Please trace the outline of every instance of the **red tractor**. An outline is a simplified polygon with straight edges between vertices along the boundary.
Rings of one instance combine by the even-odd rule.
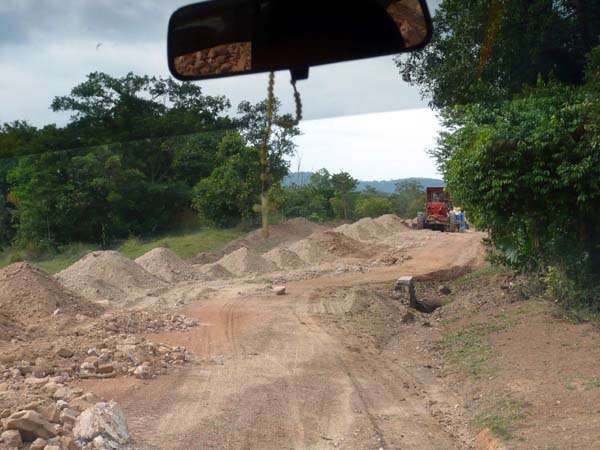
[[[417,229],[422,229],[426,228],[434,230],[453,232],[458,231],[458,227],[457,218],[454,211],[450,194],[442,187],[426,187],[426,211],[417,213]]]

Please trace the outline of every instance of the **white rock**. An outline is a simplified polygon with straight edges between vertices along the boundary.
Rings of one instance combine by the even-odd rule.
[[[284,286],[274,286],[273,289],[276,295],[284,295],[286,292],[286,287]]]
[[[118,404],[113,401],[107,402],[101,402],[83,411],[76,421],[73,431],[75,439],[83,446],[93,441],[99,436],[104,440],[103,444],[108,444],[115,443],[114,448],[122,448],[117,445],[125,446],[129,444],[130,438],[124,413]]]
[[[0,436],[1,441],[9,448],[22,448],[23,444],[19,431],[15,430],[8,430],[3,432]]]

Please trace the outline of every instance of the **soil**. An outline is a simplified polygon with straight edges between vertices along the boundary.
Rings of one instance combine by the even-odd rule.
[[[96,251],[88,254],[71,266],[56,275],[56,279],[65,286],[78,294],[91,300],[103,304],[118,304],[126,302],[132,298],[146,295],[150,290],[165,287],[165,282],[148,272],[138,264],[115,251]]]
[[[0,382],[0,414],[38,398],[22,386],[22,375],[43,359],[55,374],[70,368],[56,354],[59,347],[73,348],[68,384],[120,402],[138,448],[166,449],[398,449],[407,450],[594,449],[600,441],[600,332],[590,325],[566,322],[557,307],[543,299],[539,283],[506,270],[491,271],[484,264],[483,232],[445,233],[409,229],[402,220],[390,215],[326,230],[296,220],[288,230],[279,227],[283,243],[262,245],[252,236],[239,240],[218,263],[187,265],[163,249],[144,255],[142,262],[161,279],[112,251],[89,255],[59,275],[58,279],[88,293],[90,280],[106,289],[89,296],[108,306],[101,316],[101,308],[73,315],[91,304],[56,282],[52,277],[30,266],[11,266],[11,277],[0,272],[0,280],[17,283],[13,294],[0,297],[11,308],[0,310],[0,332],[13,337],[0,342],[0,370],[8,384]],[[147,349],[156,378],[137,379],[125,355],[115,363],[126,365],[123,374],[105,379],[83,379],[79,367],[93,348],[108,349],[115,357],[120,353],[111,346],[132,340]],[[418,302],[437,308],[430,314],[409,308],[407,295],[393,288],[399,276],[414,276]],[[54,316],[52,307],[62,294],[76,299],[72,310],[63,299],[65,313]],[[35,316],[37,310],[45,319],[14,328],[12,315]],[[164,275],[184,267],[201,277],[180,280]],[[165,359],[156,352],[164,349],[185,359]],[[47,303],[26,301],[40,291]],[[274,287],[285,282],[286,295],[277,295]],[[106,301],[113,288],[120,295],[118,301]]]
[[[241,276],[249,274],[263,273],[272,271],[275,269],[275,265],[261,256],[246,248],[243,247],[228,254],[216,262],[228,271],[236,275]]]
[[[199,278],[200,274],[195,270],[193,266],[182,259],[170,249],[159,247],[150,251],[136,259],[135,262],[151,274],[167,282],[176,282],[193,280]]]
[[[19,334],[19,330],[23,330],[27,327],[48,320],[56,316],[73,317],[78,314],[93,317],[97,316],[102,312],[103,308],[82,298],[62,286],[51,276],[42,270],[27,263],[16,263],[0,270],[0,331],[0,339],[8,340]]]
[[[276,224],[270,226],[270,237],[266,241],[262,237],[262,230],[258,229],[242,237],[230,242],[221,249],[210,252],[202,252],[189,261],[194,264],[205,264],[215,262],[227,254],[244,247],[260,253],[266,252],[278,246],[283,246],[288,245],[305,238],[314,233],[327,230],[327,227],[310,221],[304,218],[295,218]]]

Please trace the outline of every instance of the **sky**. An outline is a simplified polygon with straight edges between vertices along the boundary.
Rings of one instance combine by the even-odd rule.
[[[21,119],[40,126],[50,123],[65,124],[69,114],[52,112],[48,107],[55,96],[66,94],[90,72],[102,71],[118,77],[132,71],[139,74],[168,76],[166,56],[166,31],[169,16],[175,9],[189,2],[179,0],[0,0],[0,123]],[[439,124],[416,88],[403,82],[391,56],[311,68],[310,79],[298,83],[304,106],[303,136],[297,140],[303,171],[324,166],[332,170],[344,168],[362,179],[398,178],[400,173],[407,176],[430,176],[435,174],[434,162],[424,152],[434,141]],[[261,101],[266,95],[267,74],[260,74],[198,82],[205,94],[225,95],[232,101],[232,114],[241,100]],[[277,75],[276,92],[283,102],[283,110],[292,112],[294,108],[288,73],[280,71]],[[389,164],[390,160],[399,162],[394,167]]]

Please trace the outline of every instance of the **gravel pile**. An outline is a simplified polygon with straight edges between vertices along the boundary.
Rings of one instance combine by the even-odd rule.
[[[169,283],[199,279],[199,274],[192,265],[179,258],[180,257],[168,248],[158,247],[146,253],[135,260],[136,263],[153,275]]]
[[[146,295],[150,291],[166,286],[165,282],[151,274],[135,262],[115,251],[96,251],[88,254],[66,269],[56,275],[57,279],[68,288],[81,295],[93,301],[104,303],[124,302],[133,297]]]
[[[0,330],[4,329],[8,334],[0,333],[0,340],[12,337],[16,328],[21,328],[34,324],[41,326],[48,322],[49,318],[57,316],[70,316],[83,315],[91,317],[97,316],[102,312],[102,308],[77,295],[64,287],[45,271],[27,263],[16,263],[0,270]]]
[[[241,248],[226,255],[217,262],[220,265],[233,274],[239,276],[250,274],[257,274],[269,272],[275,270],[276,268],[275,264],[268,260],[244,247]]]
[[[276,265],[280,269],[295,269],[300,268],[306,266],[306,262],[303,261],[297,254],[290,250],[282,247],[278,247],[262,255],[266,259],[270,261]]]
[[[313,240],[308,238],[297,242],[289,247],[289,250],[295,253],[304,261],[311,264],[320,264],[330,262],[334,262],[337,258],[336,256],[330,253]]]
[[[354,239],[361,241],[378,241],[384,239],[390,235],[390,230],[372,218],[364,218],[354,223],[341,225],[340,227],[335,228],[335,231],[342,233]]]

